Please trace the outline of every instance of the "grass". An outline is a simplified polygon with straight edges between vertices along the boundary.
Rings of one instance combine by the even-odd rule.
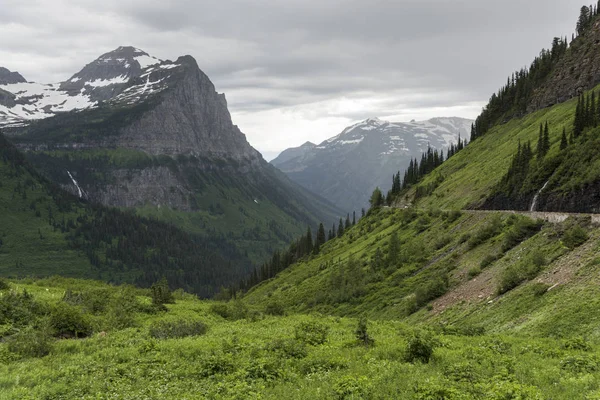
[[[600,384],[594,377],[598,367],[599,348],[597,340],[546,338],[534,335],[485,334],[474,336],[459,335],[448,327],[410,324],[388,320],[363,321],[374,344],[370,346],[361,345],[357,338],[358,319],[313,314],[309,315],[267,316],[260,307],[250,307],[244,319],[226,320],[210,310],[215,303],[184,296],[164,312],[135,312],[129,328],[115,328],[105,324],[108,312],[87,315],[97,327],[89,337],[82,339],[51,339],[48,355],[20,355],[9,348],[10,338],[0,344],[0,399],[36,399],[43,398],[83,399],[114,398],[135,399],[139,398],[308,399],[352,399],[425,398],[475,399],[504,398],[510,394],[524,398],[574,399],[599,394]],[[59,305],[66,289],[87,292],[102,289],[109,299],[127,288],[114,287],[91,281],[56,279],[51,280],[10,282],[11,290],[27,290],[35,300],[51,308]],[[318,332],[327,339],[307,342],[298,340],[298,332]],[[156,335],[157,327],[166,327],[170,333],[181,324],[186,335]],[[148,293],[137,289],[136,296],[138,304],[150,304]]]

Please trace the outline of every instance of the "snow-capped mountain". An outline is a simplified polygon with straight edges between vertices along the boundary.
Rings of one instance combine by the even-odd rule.
[[[18,73],[0,67],[0,127],[13,127],[26,125],[32,121],[51,117],[59,113],[94,108],[107,101],[114,103],[133,104],[144,100],[150,96],[167,88],[169,79],[182,64],[178,62],[164,61],[151,56],[143,51],[133,47],[119,47],[114,51],[104,54],[64,82],[51,84],[42,84],[34,82],[28,82]]]
[[[343,213],[329,203],[293,182],[265,160],[247,141],[245,136],[232,121],[224,94],[217,92],[214,85],[191,56],[181,56],[175,61],[163,61],[133,47],[120,47],[91,62],[64,82],[51,85],[27,82],[19,74],[0,70],[0,126],[13,144],[24,152],[30,163],[50,179],[74,195],[92,202],[110,206],[143,210],[197,233],[215,235],[217,231],[226,232],[228,238],[239,237],[240,249],[260,259],[305,231],[306,226],[336,219]]]
[[[472,120],[454,117],[450,118],[436,118],[425,121],[397,122],[384,121],[377,118],[371,118],[348,127],[339,134],[317,145],[308,142],[297,148],[287,149],[271,163],[283,171],[293,180],[310,190],[326,198],[347,211],[357,210],[367,206],[369,196],[373,189],[378,186],[384,190],[388,190],[392,182],[392,175],[398,171],[403,171],[408,165],[411,158],[419,157],[430,146],[436,149],[446,149],[453,143],[457,143],[460,135],[464,140],[469,138]]]

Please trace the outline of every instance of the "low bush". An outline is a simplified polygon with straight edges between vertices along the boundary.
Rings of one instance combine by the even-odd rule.
[[[535,278],[547,263],[545,256],[538,250],[536,250],[527,258],[515,264],[508,266],[500,275],[500,280],[497,289],[498,294],[503,294],[516,287],[526,280]]]
[[[487,268],[488,267],[496,261],[500,259],[502,255],[498,254],[491,254],[484,257],[484,258],[480,263],[480,268],[483,269]]]
[[[167,282],[166,278],[163,277],[161,280],[155,283],[151,287],[151,293],[152,303],[156,306],[160,306],[164,307],[165,304],[174,304],[175,300]]]
[[[88,315],[83,313],[78,307],[72,306],[66,303],[58,303],[54,309],[53,308],[50,314],[50,325],[54,332],[55,336],[66,338],[83,338],[89,336],[93,330],[91,321]]]
[[[468,273],[468,277],[471,278],[473,278],[481,274],[482,273],[482,269],[481,268],[476,266],[469,269]]]
[[[5,280],[1,278],[0,279],[0,291],[5,290],[11,289],[9,283]]]
[[[327,340],[330,328],[328,326],[315,322],[301,322],[295,329],[295,338],[300,341],[308,345],[312,345],[312,346],[324,344]]]
[[[582,351],[588,352],[592,350],[592,348],[590,344],[589,344],[587,340],[581,337],[576,337],[564,341],[563,346],[562,344],[563,349],[569,350]]]
[[[375,342],[373,338],[369,335],[368,330],[368,323],[366,318],[361,317],[358,322],[357,328],[355,331],[355,336],[359,344],[363,345],[367,347],[373,346]]]
[[[498,235],[502,232],[502,221],[500,216],[496,215],[484,226],[479,229],[468,241],[468,245],[469,249],[473,249],[478,246],[482,244],[488,240]]]
[[[580,355],[570,356],[560,361],[560,366],[562,370],[577,374],[588,373],[594,373],[600,371],[600,364],[597,358],[592,356]]]
[[[502,252],[506,252],[525,240],[539,232],[543,225],[543,221],[539,220],[533,220],[529,218],[520,216],[511,216],[508,222],[510,223],[511,227],[505,235],[504,241],[502,245]]]
[[[10,324],[18,327],[27,325],[31,323],[39,317],[48,313],[49,309],[46,305],[38,302],[25,290],[20,293],[12,290],[0,296],[0,324]]]
[[[305,343],[295,339],[276,339],[268,344],[266,348],[269,351],[277,353],[287,358],[291,358],[300,359],[304,358],[308,355],[308,351]]]
[[[367,398],[368,387],[369,379],[365,377],[344,376],[337,380],[333,387],[334,397],[338,399],[351,399],[355,400]]]
[[[208,377],[216,375],[226,375],[231,373],[235,371],[235,364],[232,356],[227,354],[214,353],[209,356],[203,359],[201,363],[201,367],[200,374],[201,377]]]
[[[32,327],[27,327],[11,337],[7,342],[8,350],[12,353],[24,358],[27,357],[42,357],[47,355],[51,352],[53,344],[52,337],[48,334],[47,329],[41,329],[37,330]]]
[[[283,305],[279,302],[277,301],[271,301],[266,305],[265,310],[265,314],[275,316],[281,316],[285,315],[285,309]]]
[[[547,292],[550,287],[550,285],[540,282],[536,282],[531,285],[531,289],[535,297],[540,297],[547,293]]]
[[[193,336],[199,336],[205,334],[209,328],[201,321],[189,321],[181,319],[171,321],[165,320],[157,321],[150,325],[149,330],[150,336],[156,339],[166,339],[181,338]]]
[[[573,250],[580,246],[588,240],[590,235],[586,232],[581,226],[577,225],[565,231],[562,240],[564,245],[571,250]]]
[[[423,333],[415,333],[409,338],[405,354],[405,360],[412,363],[417,362],[428,363],[432,357],[436,344],[432,337],[430,335]]]
[[[423,306],[430,301],[439,297],[443,295],[447,292],[448,288],[448,278],[445,274],[444,276],[435,278],[432,277],[427,283],[423,284],[416,289],[415,294],[416,303],[419,308]]]
[[[300,363],[299,370],[302,374],[306,375],[311,374],[318,374],[327,372],[332,371],[338,371],[343,370],[348,368],[348,364],[347,361],[339,359],[321,358],[307,358]]]

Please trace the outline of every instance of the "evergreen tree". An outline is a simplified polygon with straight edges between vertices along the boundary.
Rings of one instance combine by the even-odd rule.
[[[566,149],[568,147],[568,143],[566,134],[566,130],[567,129],[563,128],[562,136],[561,138],[560,149],[561,151]]]
[[[352,226],[356,225],[356,211],[353,211],[353,215]]]
[[[370,201],[371,208],[376,208],[380,207],[384,205],[384,200],[383,195],[380,189],[377,187],[373,192],[371,196]],[[340,223],[341,225],[341,221],[340,219]]]
[[[350,217],[348,212],[347,217],[345,221],[345,230],[346,230],[350,229],[352,225],[351,222]]]
[[[313,250],[315,254],[318,254],[322,245],[325,244],[326,240],[326,236],[324,228],[323,223],[320,223],[317,233],[317,235],[315,243],[314,250]]]
[[[537,146],[537,156],[538,160],[541,160],[544,156],[544,131],[543,126],[544,125],[540,124]]]
[[[302,256],[312,253],[313,247],[312,232],[310,227],[308,227],[306,235],[304,239],[304,250]]]
[[[551,146],[550,142],[549,133],[549,127],[548,122],[546,122],[544,130],[543,142],[544,152],[544,157],[549,151]]]
[[[342,237],[344,234],[344,227],[343,220],[340,218],[338,226],[337,237]]]

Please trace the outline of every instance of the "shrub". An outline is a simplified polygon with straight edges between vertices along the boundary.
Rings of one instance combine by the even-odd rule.
[[[201,368],[200,377],[208,377],[220,374],[225,375],[232,373],[235,369],[235,364],[231,355],[215,353],[202,360],[201,364]]]
[[[586,232],[581,226],[577,225],[564,232],[563,238],[563,242],[566,247],[572,250],[580,246],[588,240],[590,235]]]
[[[500,294],[502,294],[518,286],[526,280],[535,278],[541,270],[544,265],[548,262],[540,251],[536,250],[529,257],[518,263],[509,266],[500,274],[500,281],[496,291]]]
[[[105,289],[100,289],[77,292],[67,289],[64,294],[62,300],[70,305],[81,306],[87,313],[96,314],[103,313],[106,309],[110,301],[112,292]]]
[[[493,255],[488,255],[481,261],[480,266],[481,269],[485,269],[496,261],[501,258],[501,255],[500,254],[497,254]]]
[[[0,279],[0,291],[5,290],[11,289],[9,283],[5,280],[1,278]]]
[[[457,389],[444,384],[433,382],[428,381],[424,382],[420,382],[415,388],[415,394],[414,399],[421,400],[442,400],[467,399],[468,397]]]
[[[320,345],[326,342],[329,332],[329,327],[325,325],[315,322],[301,322],[295,329],[295,338],[300,341],[306,344],[311,345]]]
[[[246,377],[253,380],[260,379],[270,382],[277,380],[283,377],[283,369],[279,361],[271,359],[265,358],[256,358],[251,361],[250,365],[246,368]]]
[[[36,330],[31,327],[27,327],[11,337],[8,341],[7,345],[9,351],[22,357],[42,357],[48,355],[52,349],[52,337],[48,334],[46,329]]]
[[[535,220],[525,217],[520,217],[514,216],[509,220],[513,224],[506,234],[502,247],[502,251],[505,252],[511,249],[528,238],[535,235],[543,227],[543,221],[539,220]]]
[[[285,309],[283,305],[280,302],[276,301],[270,301],[265,308],[265,314],[275,316],[281,316],[285,315]]]
[[[181,319],[180,320],[168,321],[163,320],[155,322],[149,326],[149,330],[150,336],[157,339],[164,339],[181,338],[193,336],[199,336],[205,334],[209,328],[201,321],[189,321]]]
[[[495,400],[516,399],[539,400],[543,400],[544,398],[539,389],[533,386],[518,383],[518,382],[495,380],[491,384],[481,387],[486,399]]]
[[[164,306],[164,304],[173,304],[175,301],[172,293],[169,287],[167,280],[163,277],[160,281],[153,284],[151,288],[151,293],[152,303],[156,306]]]
[[[482,272],[481,268],[479,267],[473,267],[469,269],[468,274],[469,278],[473,278],[481,274]]]
[[[232,313],[230,309],[227,304],[212,304],[209,309],[211,313],[221,316],[221,317],[226,319],[230,319],[232,315]]]
[[[348,368],[348,362],[342,359],[337,360],[328,358],[327,359],[319,358],[310,358],[305,360],[299,365],[299,370],[302,374],[306,375],[311,374],[320,374],[325,372],[334,371],[338,371],[343,370]]]
[[[573,373],[592,373],[596,372],[600,370],[600,365],[597,358],[588,356],[576,355],[578,356],[571,356],[564,359],[560,362],[561,369]]]
[[[418,287],[415,292],[415,296],[417,307],[421,307],[431,300],[435,299],[443,295],[447,292],[448,286],[448,278],[445,274],[443,277],[432,278],[430,281]]]
[[[40,316],[47,314],[49,310],[45,305],[37,302],[33,298],[25,289],[23,292],[19,293],[15,291],[11,291],[0,296],[0,324],[9,324],[17,326],[24,326],[29,324]]]
[[[362,399],[366,397],[368,386],[369,379],[365,377],[344,376],[337,381],[334,385],[333,389],[336,399]]]
[[[468,241],[468,246],[470,250],[480,245],[490,239],[498,235],[502,232],[502,222],[499,215],[493,217],[491,221],[477,231]]]
[[[531,285],[531,289],[535,297],[540,297],[547,293],[547,292],[550,287],[550,285],[540,282],[536,282]]]
[[[587,352],[592,350],[592,348],[588,342],[584,338],[580,337],[576,338],[572,338],[567,340],[563,343],[562,347],[567,350],[585,351]]]
[[[432,337],[426,334],[420,333],[415,333],[409,338],[408,343],[406,350],[405,357],[405,361],[413,363],[417,361],[424,363],[428,363],[434,351],[435,343]]]
[[[127,288],[122,288],[116,296],[110,300],[106,317],[106,330],[118,330],[128,328],[134,326],[136,312],[141,312],[145,311],[145,307],[137,300],[135,293]]]
[[[56,336],[67,338],[80,338],[89,336],[93,331],[90,318],[77,307],[64,303],[58,303],[54,309],[50,312],[50,324]]]
[[[355,331],[355,336],[360,344],[368,347],[374,345],[374,340],[368,333],[368,327],[367,318],[361,317],[358,322],[357,328]]]
[[[305,343],[295,339],[276,339],[267,345],[267,350],[273,352],[279,353],[287,358],[293,358],[300,359],[304,358],[308,355],[308,351]]]

